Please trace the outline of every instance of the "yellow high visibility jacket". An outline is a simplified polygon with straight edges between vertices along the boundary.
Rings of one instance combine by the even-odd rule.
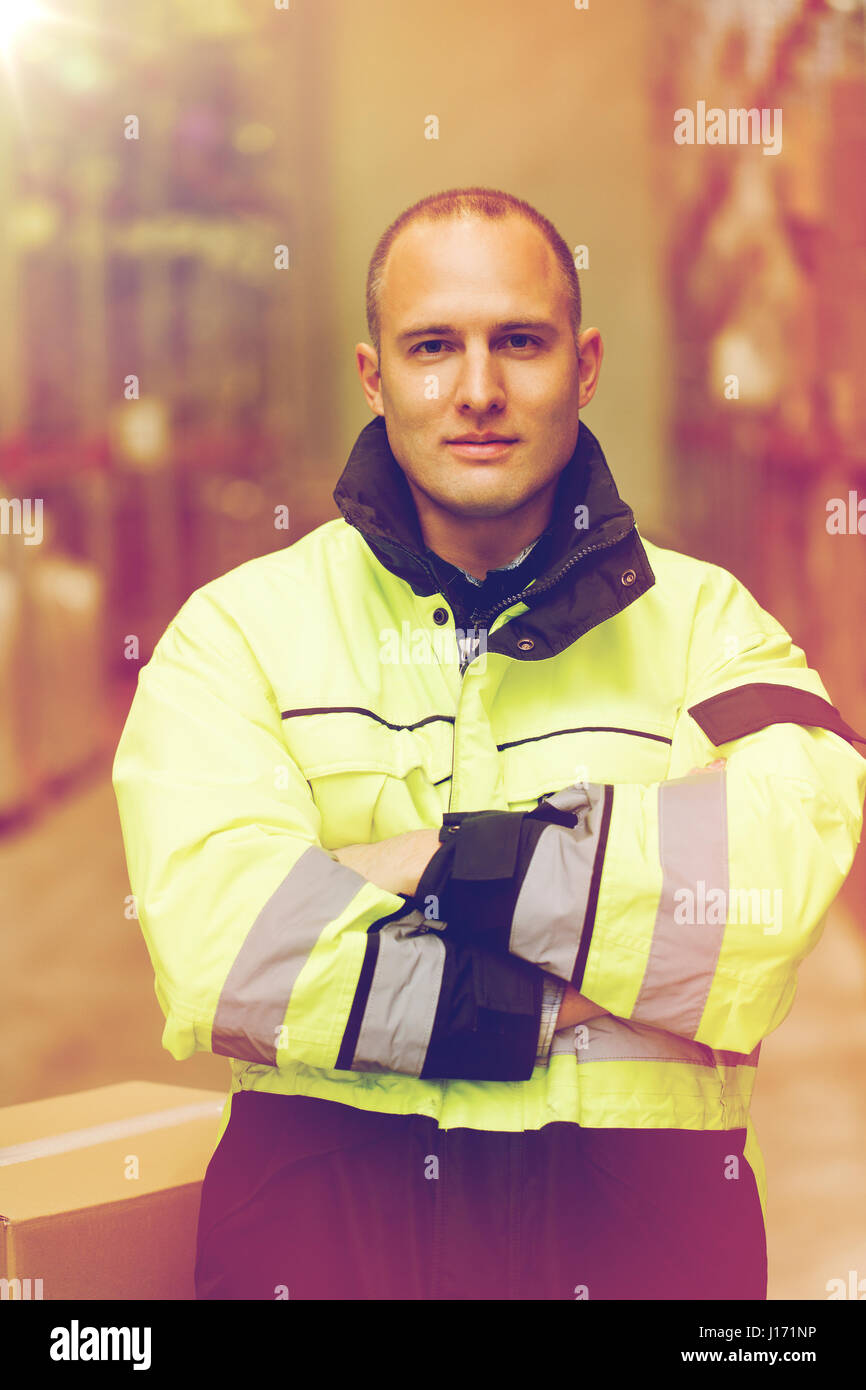
[[[162,1043],[177,1060],[207,1049],[232,1058],[232,1088],[316,1096],[367,1109],[434,1116],[440,1126],[520,1131],[564,1120],[591,1127],[748,1128],[746,1151],[765,1203],[764,1168],[748,1114],[761,1043],[793,1006],[797,965],[820,937],[824,916],[848,873],[861,832],[866,763],[819,677],[783,628],[728,571],[643,540],[586,425],[557,486],[548,567],[519,595],[509,595],[468,634],[458,633],[380,417],[360,433],[334,494],[342,514],[281,551],[248,561],[193,593],[167,628],[140,677],[112,770],[131,883],[166,1022]],[[413,899],[383,890],[332,858],[330,850],[438,826],[442,843]],[[570,982],[610,1014],[556,1033],[548,1055],[536,1057],[544,981]],[[689,774],[721,756],[722,770]]]

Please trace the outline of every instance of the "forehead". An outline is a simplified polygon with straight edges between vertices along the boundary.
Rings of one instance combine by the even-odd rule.
[[[433,322],[488,315],[492,318],[513,317],[568,317],[568,294],[564,275],[549,243],[538,228],[522,216],[510,215],[498,220],[478,217],[416,222],[401,230],[392,245],[386,263],[380,299],[381,326],[397,334],[407,319],[428,318]]]

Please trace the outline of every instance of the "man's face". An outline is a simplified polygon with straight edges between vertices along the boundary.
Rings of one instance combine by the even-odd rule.
[[[381,295],[379,374],[369,373],[365,386],[372,408],[384,417],[390,446],[418,502],[467,519],[506,516],[552,486],[574,450],[578,432],[581,380],[565,282],[551,247],[532,224],[516,214],[499,221],[480,218],[417,222],[400,233],[389,253]],[[469,434],[503,436],[509,443],[474,447],[453,442]]]

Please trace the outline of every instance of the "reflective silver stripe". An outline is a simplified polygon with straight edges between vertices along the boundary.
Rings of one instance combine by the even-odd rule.
[[[426,1058],[440,995],[446,955],[445,945],[435,930],[428,930],[419,935],[418,928],[425,925],[424,915],[417,911],[380,929],[376,965],[352,1063],[352,1070],[396,1072],[419,1077]]]
[[[363,886],[365,881],[353,870],[337,862],[317,846],[310,846],[301,856],[256,917],[226,979],[217,1005],[212,1032],[212,1051],[238,1059],[275,1065],[277,1040],[295,982],[325,927],[341,914]]]
[[[509,951],[568,982],[572,978],[584,923],[597,844],[597,834],[604,794],[604,785],[584,785],[567,789],[548,800],[562,809],[582,812],[577,825],[571,828],[549,824],[539,836],[515,904],[508,947]]]
[[[658,839],[663,881],[648,961],[632,1016],[644,1023],[670,1030],[688,1039],[695,1036],[709,993],[725,929],[724,922],[675,922],[677,890],[687,890],[695,904],[717,889],[723,893],[722,902],[727,903],[729,880],[727,827],[726,773],[724,769],[661,782],[658,789]]]
[[[625,1060],[685,1063],[714,1069],[719,1065],[757,1067],[760,1044],[749,1054],[717,1050],[668,1032],[613,1017],[601,1016],[588,1020],[585,1024],[562,1030],[554,1036],[551,1055],[574,1052],[579,1063]]]

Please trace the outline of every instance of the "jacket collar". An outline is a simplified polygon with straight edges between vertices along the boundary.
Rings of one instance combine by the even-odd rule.
[[[486,648],[523,660],[536,660],[555,655],[596,625],[626,608],[656,582],[635,526],[632,510],[620,497],[598,440],[581,420],[574,452],[559,477],[551,519],[549,549],[545,567],[523,599],[530,607],[490,636]],[[415,504],[404,475],[391,450],[383,417],[377,416],[360,432],[332,495],[346,522],[358,530],[380,563],[423,596],[443,591],[440,575],[421,535]],[[586,506],[586,526],[576,526],[577,506]]]

